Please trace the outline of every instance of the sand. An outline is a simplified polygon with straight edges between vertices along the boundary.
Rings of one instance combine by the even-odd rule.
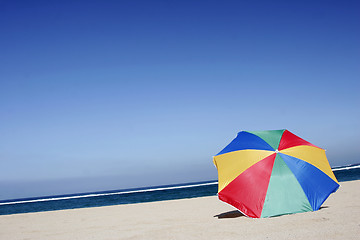
[[[251,219],[240,214],[232,207],[218,200],[216,196],[158,202],[124,205],[33,213],[0,216],[0,240],[25,239],[47,240],[56,239],[68,240],[77,239],[160,239],[252,239],[348,239],[360,239],[360,181],[352,181],[350,182],[342,182],[339,190],[330,196],[319,211],[295,214],[263,219]]]

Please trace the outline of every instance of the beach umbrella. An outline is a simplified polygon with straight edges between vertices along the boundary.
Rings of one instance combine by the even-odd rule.
[[[218,195],[219,199],[235,207],[248,217],[259,218],[318,210],[329,195],[338,189],[339,184],[331,169],[330,165],[326,157],[325,150],[314,145],[286,130],[273,130],[269,131],[240,131],[236,138],[214,157],[213,161],[218,171]]]

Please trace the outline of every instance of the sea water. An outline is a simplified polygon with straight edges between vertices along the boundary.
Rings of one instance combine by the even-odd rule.
[[[158,201],[208,196],[213,196],[217,194],[217,180],[212,181],[198,182],[192,183],[152,187],[98,192],[64,195],[51,196],[35,198],[20,199],[16,199],[0,201],[0,215],[34,212],[48,211],[68,209],[105,206],[137,203]],[[349,166],[332,168],[335,175],[340,182],[344,181],[359,180],[360,178],[360,164]]]

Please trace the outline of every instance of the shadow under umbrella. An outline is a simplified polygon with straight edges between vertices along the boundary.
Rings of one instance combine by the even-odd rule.
[[[226,212],[213,216],[216,217],[219,219],[228,218],[233,218],[244,217],[245,215],[239,211],[238,210],[235,210],[233,211]]]

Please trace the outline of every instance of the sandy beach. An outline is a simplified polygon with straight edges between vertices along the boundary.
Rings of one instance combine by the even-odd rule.
[[[342,182],[339,190],[330,196],[319,211],[262,219],[253,219],[243,216],[232,207],[218,200],[216,196],[158,202],[124,205],[33,213],[0,216],[0,240],[23,239],[35,239],[39,240],[60,239],[68,240],[75,239],[308,239],[359,239],[360,233],[360,181],[352,181],[350,182]]]

